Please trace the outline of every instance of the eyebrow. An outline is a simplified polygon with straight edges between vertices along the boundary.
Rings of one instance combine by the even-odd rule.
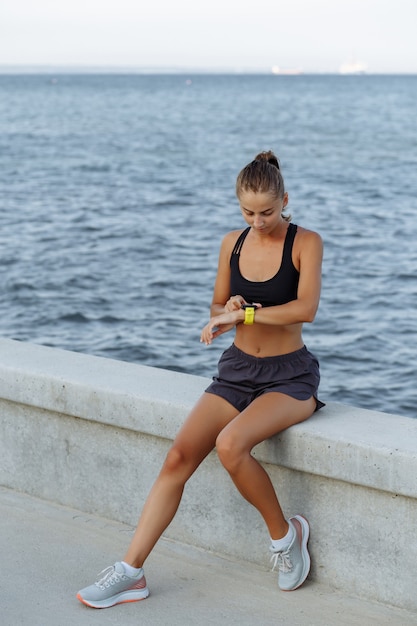
[[[261,214],[265,213],[269,211],[273,211],[274,209],[274,207],[270,207],[260,212]],[[251,210],[243,206],[242,205],[242,209],[247,212],[252,213],[254,213],[255,212]]]

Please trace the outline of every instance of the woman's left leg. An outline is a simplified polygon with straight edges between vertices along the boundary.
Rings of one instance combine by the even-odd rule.
[[[313,397],[305,401],[300,401],[282,393],[270,392],[262,395],[255,400],[241,413],[223,429],[217,438],[216,443],[217,453],[222,464],[228,472],[241,495],[259,511],[263,518],[273,539],[278,539],[286,535],[289,527],[281,509],[275,490],[267,473],[251,454],[253,447],[259,443],[297,423],[304,421],[312,415],[316,407],[316,402]]]

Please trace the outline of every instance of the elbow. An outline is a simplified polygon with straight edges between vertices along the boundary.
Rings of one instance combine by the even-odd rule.
[[[317,312],[317,306],[310,305],[305,307],[303,313],[303,317],[302,321],[306,323],[313,323]]]
[[[306,323],[310,323],[314,322],[315,317],[315,313],[311,313],[305,316],[304,321]]]

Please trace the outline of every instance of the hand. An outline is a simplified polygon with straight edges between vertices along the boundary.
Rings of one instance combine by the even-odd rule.
[[[208,323],[203,329],[201,333],[200,341],[206,345],[210,345],[215,338],[234,328],[239,322],[243,321],[244,315],[243,309],[239,308],[230,312],[226,312],[216,316],[212,317]]]
[[[239,295],[234,295],[236,296],[231,296],[224,306],[224,308],[226,312],[230,312],[235,311],[241,309],[244,304],[253,304],[258,308],[262,308],[262,305],[259,303],[248,303],[243,297]]]
[[[234,295],[229,298],[224,307],[224,308],[226,312],[230,312],[235,311],[241,309],[242,305],[247,303],[246,302],[245,300],[242,296],[238,295]]]

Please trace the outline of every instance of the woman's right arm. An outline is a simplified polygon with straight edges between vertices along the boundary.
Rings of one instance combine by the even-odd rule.
[[[213,297],[210,311],[211,315],[210,320],[203,329],[201,333],[200,341],[209,346],[214,339],[222,334],[231,330],[239,323],[243,320],[244,315],[241,307],[245,300],[241,295],[230,295],[230,257],[236,240],[241,231],[234,231],[226,235],[223,240],[220,251],[219,258],[218,269],[214,287]]]
[[[223,239],[220,249],[217,273],[213,292],[213,296],[210,311],[211,317],[219,315],[223,313],[239,309],[245,300],[240,296],[231,296],[230,291],[230,258],[235,243],[241,231],[231,231]]]

